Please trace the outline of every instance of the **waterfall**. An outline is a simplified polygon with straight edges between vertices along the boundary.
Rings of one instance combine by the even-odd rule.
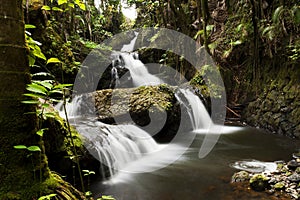
[[[71,103],[67,104],[67,111],[70,121],[76,128],[79,133],[84,137],[85,145],[91,154],[102,163],[101,168],[102,174],[108,176],[112,176],[118,171],[126,169],[130,163],[133,163],[138,160],[143,160],[143,162],[150,163],[152,168],[158,167],[157,162],[165,161],[169,164],[176,160],[178,155],[183,155],[184,149],[178,151],[177,144],[165,145],[157,144],[149,134],[135,125],[109,125],[98,121],[96,113],[93,93],[79,95],[74,97]],[[130,73],[130,76],[135,87],[146,85],[156,85],[164,83],[161,79],[149,73],[147,68],[138,58],[138,53],[130,53],[134,48],[134,44],[138,35],[136,32],[135,37],[128,45],[124,45],[121,52],[114,52],[112,55],[112,67],[111,74],[112,80],[111,85],[115,84],[119,85],[123,78],[118,76],[118,69],[127,68]],[[175,95],[177,99],[187,110],[193,127],[193,131],[198,133],[202,130],[207,130],[216,127],[212,121],[201,100],[193,92],[188,89],[179,89]],[[209,142],[204,141],[200,151],[204,150],[205,154],[210,147],[211,140],[208,137]],[[143,168],[135,172],[143,172],[148,171]],[[185,139],[189,137],[185,135]],[[160,152],[164,148],[166,149]]]
[[[134,32],[135,37],[131,40],[129,44],[127,44],[123,45],[122,50],[121,48],[121,52],[132,52],[134,50],[134,46],[136,42],[138,36],[138,32]]]
[[[149,73],[147,68],[138,58],[138,54],[137,52],[133,52],[135,43],[137,39],[138,35],[138,32],[134,32],[135,36],[130,42],[129,44],[124,44],[120,52],[114,52],[112,55],[112,65],[113,67],[111,71],[112,80],[116,80],[116,82],[119,81],[118,73],[117,69],[120,68],[124,68],[128,69],[133,82],[133,86],[136,87],[150,85],[156,85],[164,83],[161,79]]]
[[[188,89],[179,89],[177,93],[175,95],[177,99],[181,104],[182,105],[184,105],[188,112],[193,128],[194,131],[196,132],[202,129],[207,130],[213,125],[214,125],[209,114],[206,109],[204,105],[198,96]]]
[[[109,168],[107,173],[102,165],[101,169],[102,173],[108,176],[114,175],[117,170],[120,170],[130,163],[142,157],[142,156],[156,152],[160,147],[148,133],[134,125],[109,125],[98,121],[95,116],[95,110],[92,98],[92,94],[85,94],[81,95],[75,96],[71,103],[67,104],[66,108],[70,122],[75,126],[77,130],[84,138],[85,145],[91,154],[103,164]],[[62,110],[62,104],[58,104],[55,109]],[[61,111],[60,115],[64,117],[64,113]]]
[[[109,170],[109,177],[115,174],[117,170],[122,170],[128,164],[138,159],[147,154],[153,153],[159,149],[159,145],[155,142],[149,134],[137,127],[133,125],[109,125],[96,121],[90,120],[90,121],[76,124],[76,128],[82,135],[85,139],[87,148],[91,154],[103,164],[107,166]],[[102,168],[102,174],[106,174],[103,167]]]
[[[136,53],[120,53],[121,56],[124,62],[124,67],[128,69],[130,73],[133,83],[134,86],[137,87],[145,85],[157,85],[163,83],[163,81],[157,77],[149,73],[148,70],[144,64],[138,59],[135,58],[137,58]]]

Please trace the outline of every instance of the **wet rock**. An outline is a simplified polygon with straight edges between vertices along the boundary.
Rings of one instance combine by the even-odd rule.
[[[287,164],[288,168],[292,170],[294,170],[299,166],[300,166],[298,162],[297,161],[293,159],[294,160],[289,161]]]
[[[232,176],[231,182],[233,183],[234,182],[241,182],[248,181],[250,178],[249,173],[245,171],[241,171],[236,173]]]
[[[298,182],[296,183],[300,182],[300,175],[296,173],[293,174],[287,178],[289,181],[294,182]]]
[[[281,190],[285,188],[285,183],[283,182],[279,182],[275,184],[274,187],[276,190]]]
[[[269,178],[262,174],[255,174],[250,180],[250,186],[253,190],[258,191],[263,191],[265,190],[270,186],[268,182]]]

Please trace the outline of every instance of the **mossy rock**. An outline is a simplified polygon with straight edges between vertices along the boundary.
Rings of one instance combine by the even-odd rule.
[[[236,173],[232,176],[232,182],[231,180],[232,184],[234,182],[241,182],[248,181],[250,178],[250,176],[248,172],[245,171],[241,171]]]
[[[250,182],[249,180],[250,186],[251,188],[256,191],[262,191],[266,190],[270,186],[268,182],[269,178],[261,174],[255,174],[255,176],[254,174],[252,178],[251,176]]]
[[[110,89],[100,90],[93,93],[96,108],[99,120],[105,123],[112,124],[122,124],[132,123],[137,125],[142,128],[147,126],[150,122],[154,124],[157,123],[159,124],[162,120],[166,120],[164,127],[159,132],[157,135],[171,135],[175,134],[180,124],[180,107],[174,95],[174,88],[165,84],[155,86],[142,86],[138,88],[130,88]]]
[[[283,190],[285,187],[285,183],[283,182],[280,182],[276,183],[273,187],[277,190]]]
[[[48,129],[44,135],[45,150],[48,158],[48,162],[50,169],[57,172],[62,175],[66,177],[66,180],[70,181],[74,181],[72,176],[76,176],[76,181],[79,181],[79,174],[75,160],[78,159],[81,165],[84,169],[88,169],[96,172],[99,176],[99,169],[100,163],[94,158],[90,155],[84,145],[84,140],[80,134],[76,131],[74,127],[70,126],[71,134],[69,133],[66,121],[60,117],[58,113],[51,107],[47,108],[54,113],[55,118],[48,118],[44,121],[43,126]],[[74,146],[75,146],[77,154],[80,158],[76,158]]]

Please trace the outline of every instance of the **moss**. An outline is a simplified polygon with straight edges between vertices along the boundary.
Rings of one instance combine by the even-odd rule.
[[[285,188],[285,186],[284,182],[279,182],[275,184],[274,187],[276,190],[281,190]]]
[[[144,110],[148,110],[149,108],[153,106],[160,110],[164,110],[168,111],[172,109],[174,100],[174,94],[171,89],[172,88],[168,88],[168,86],[164,84],[165,85],[157,86],[142,86],[136,89],[130,99],[130,107],[131,111],[135,112],[139,112]]]
[[[252,189],[258,191],[262,191],[268,188],[269,187],[268,180],[269,180],[268,177],[267,177],[262,174],[256,174],[252,177],[251,178],[249,182]]]
[[[51,173],[47,179],[42,182],[37,182],[29,187],[25,189],[18,192],[15,192],[11,191],[1,196],[1,199],[6,200],[24,200],[37,199],[41,196],[44,196],[50,194],[55,194],[57,195],[59,199],[85,199],[84,195],[78,191],[72,186],[68,183],[63,180],[60,176],[54,173]],[[64,194],[60,191],[64,191],[65,194]]]

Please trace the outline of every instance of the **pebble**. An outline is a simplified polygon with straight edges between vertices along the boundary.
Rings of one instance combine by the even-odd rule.
[[[283,161],[279,161],[275,162],[278,166],[277,170],[273,172],[264,175],[270,180],[268,180],[269,188],[265,188],[265,192],[266,192],[271,195],[277,196],[278,195],[280,196],[279,192],[285,193],[289,195],[293,200],[300,200],[300,164],[299,159],[300,153],[297,153],[293,154],[293,159],[286,163]],[[235,173],[237,174],[232,180],[233,182],[244,181],[246,182],[248,177],[245,172],[241,172],[239,173]],[[249,177],[253,177],[255,175],[261,173],[257,173],[251,172],[253,173],[249,173]]]
[[[293,174],[287,178],[289,181],[294,182],[300,182],[300,175],[296,173]]]

